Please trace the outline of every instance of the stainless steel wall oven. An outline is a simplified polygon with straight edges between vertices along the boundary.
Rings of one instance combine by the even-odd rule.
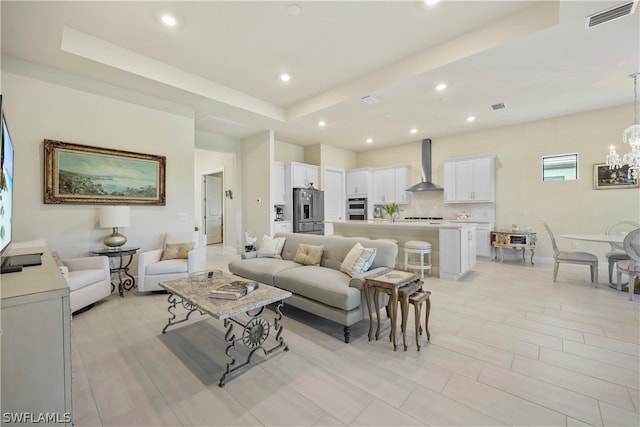
[[[368,207],[367,198],[349,198],[347,206],[347,220],[366,220]]]

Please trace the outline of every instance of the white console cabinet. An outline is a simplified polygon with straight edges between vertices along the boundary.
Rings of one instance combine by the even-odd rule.
[[[480,203],[495,202],[495,156],[493,155],[455,159],[451,159],[444,161],[444,201],[448,203]]]
[[[6,273],[1,276],[2,285],[1,302],[1,413],[13,415],[29,414],[37,419],[42,416],[56,417],[39,423],[45,425],[72,425],[71,380],[71,318],[69,296],[69,289],[53,259],[46,247],[16,249],[11,255],[27,253],[43,252],[42,265],[26,267],[20,272]],[[17,424],[31,424],[26,422]]]
[[[467,224],[462,227],[451,227],[441,226],[439,233],[440,267],[440,277],[449,280],[458,280],[469,272],[476,265],[476,224]]]

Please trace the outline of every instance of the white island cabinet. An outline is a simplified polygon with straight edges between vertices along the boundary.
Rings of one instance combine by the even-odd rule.
[[[431,243],[432,247],[431,260],[433,274],[448,280],[458,280],[465,276],[476,265],[476,223],[457,223],[445,221],[403,221],[391,222],[387,220],[367,220],[363,221],[344,221],[332,222],[335,233],[346,237],[360,237],[364,236],[372,239],[387,238],[397,241],[399,252],[396,267],[404,270],[404,243],[410,240],[422,240]]]
[[[441,228],[440,231],[440,277],[449,280],[458,280],[469,272],[476,264],[476,224],[464,224],[464,227],[452,228]]]
[[[71,382],[71,318],[69,296],[69,289],[52,257],[45,246],[12,251],[11,255],[42,252],[42,265],[26,267],[20,272],[2,274],[1,280],[1,376],[1,409],[3,416],[28,416],[32,419],[14,419],[13,423],[20,425],[34,424],[47,425],[72,425]]]

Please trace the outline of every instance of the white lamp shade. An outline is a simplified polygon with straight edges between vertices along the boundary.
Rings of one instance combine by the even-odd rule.
[[[100,227],[103,228],[124,227],[128,227],[130,224],[130,210],[129,206],[105,206],[100,208]]]

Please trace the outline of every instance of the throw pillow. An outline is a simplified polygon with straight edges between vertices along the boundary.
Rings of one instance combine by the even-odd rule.
[[[285,243],[286,239],[285,237],[272,238],[264,234],[262,239],[257,252],[257,258],[265,257],[272,258],[281,259],[281,253]]]
[[[319,265],[323,254],[324,246],[320,246],[304,244],[299,244],[299,245],[294,258],[293,261],[305,265]]]
[[[163,253],[162,260],[179,259],[188,259],[188,252],[194,248],[195,244],[193,241],[189,243],[169,243],[165,244]]]
[[[352,277],[362,273],[370,268],[376,256],[376,248],[364,248],[360,243],[356,243],[346,256],[341,265],[340,270]]]

